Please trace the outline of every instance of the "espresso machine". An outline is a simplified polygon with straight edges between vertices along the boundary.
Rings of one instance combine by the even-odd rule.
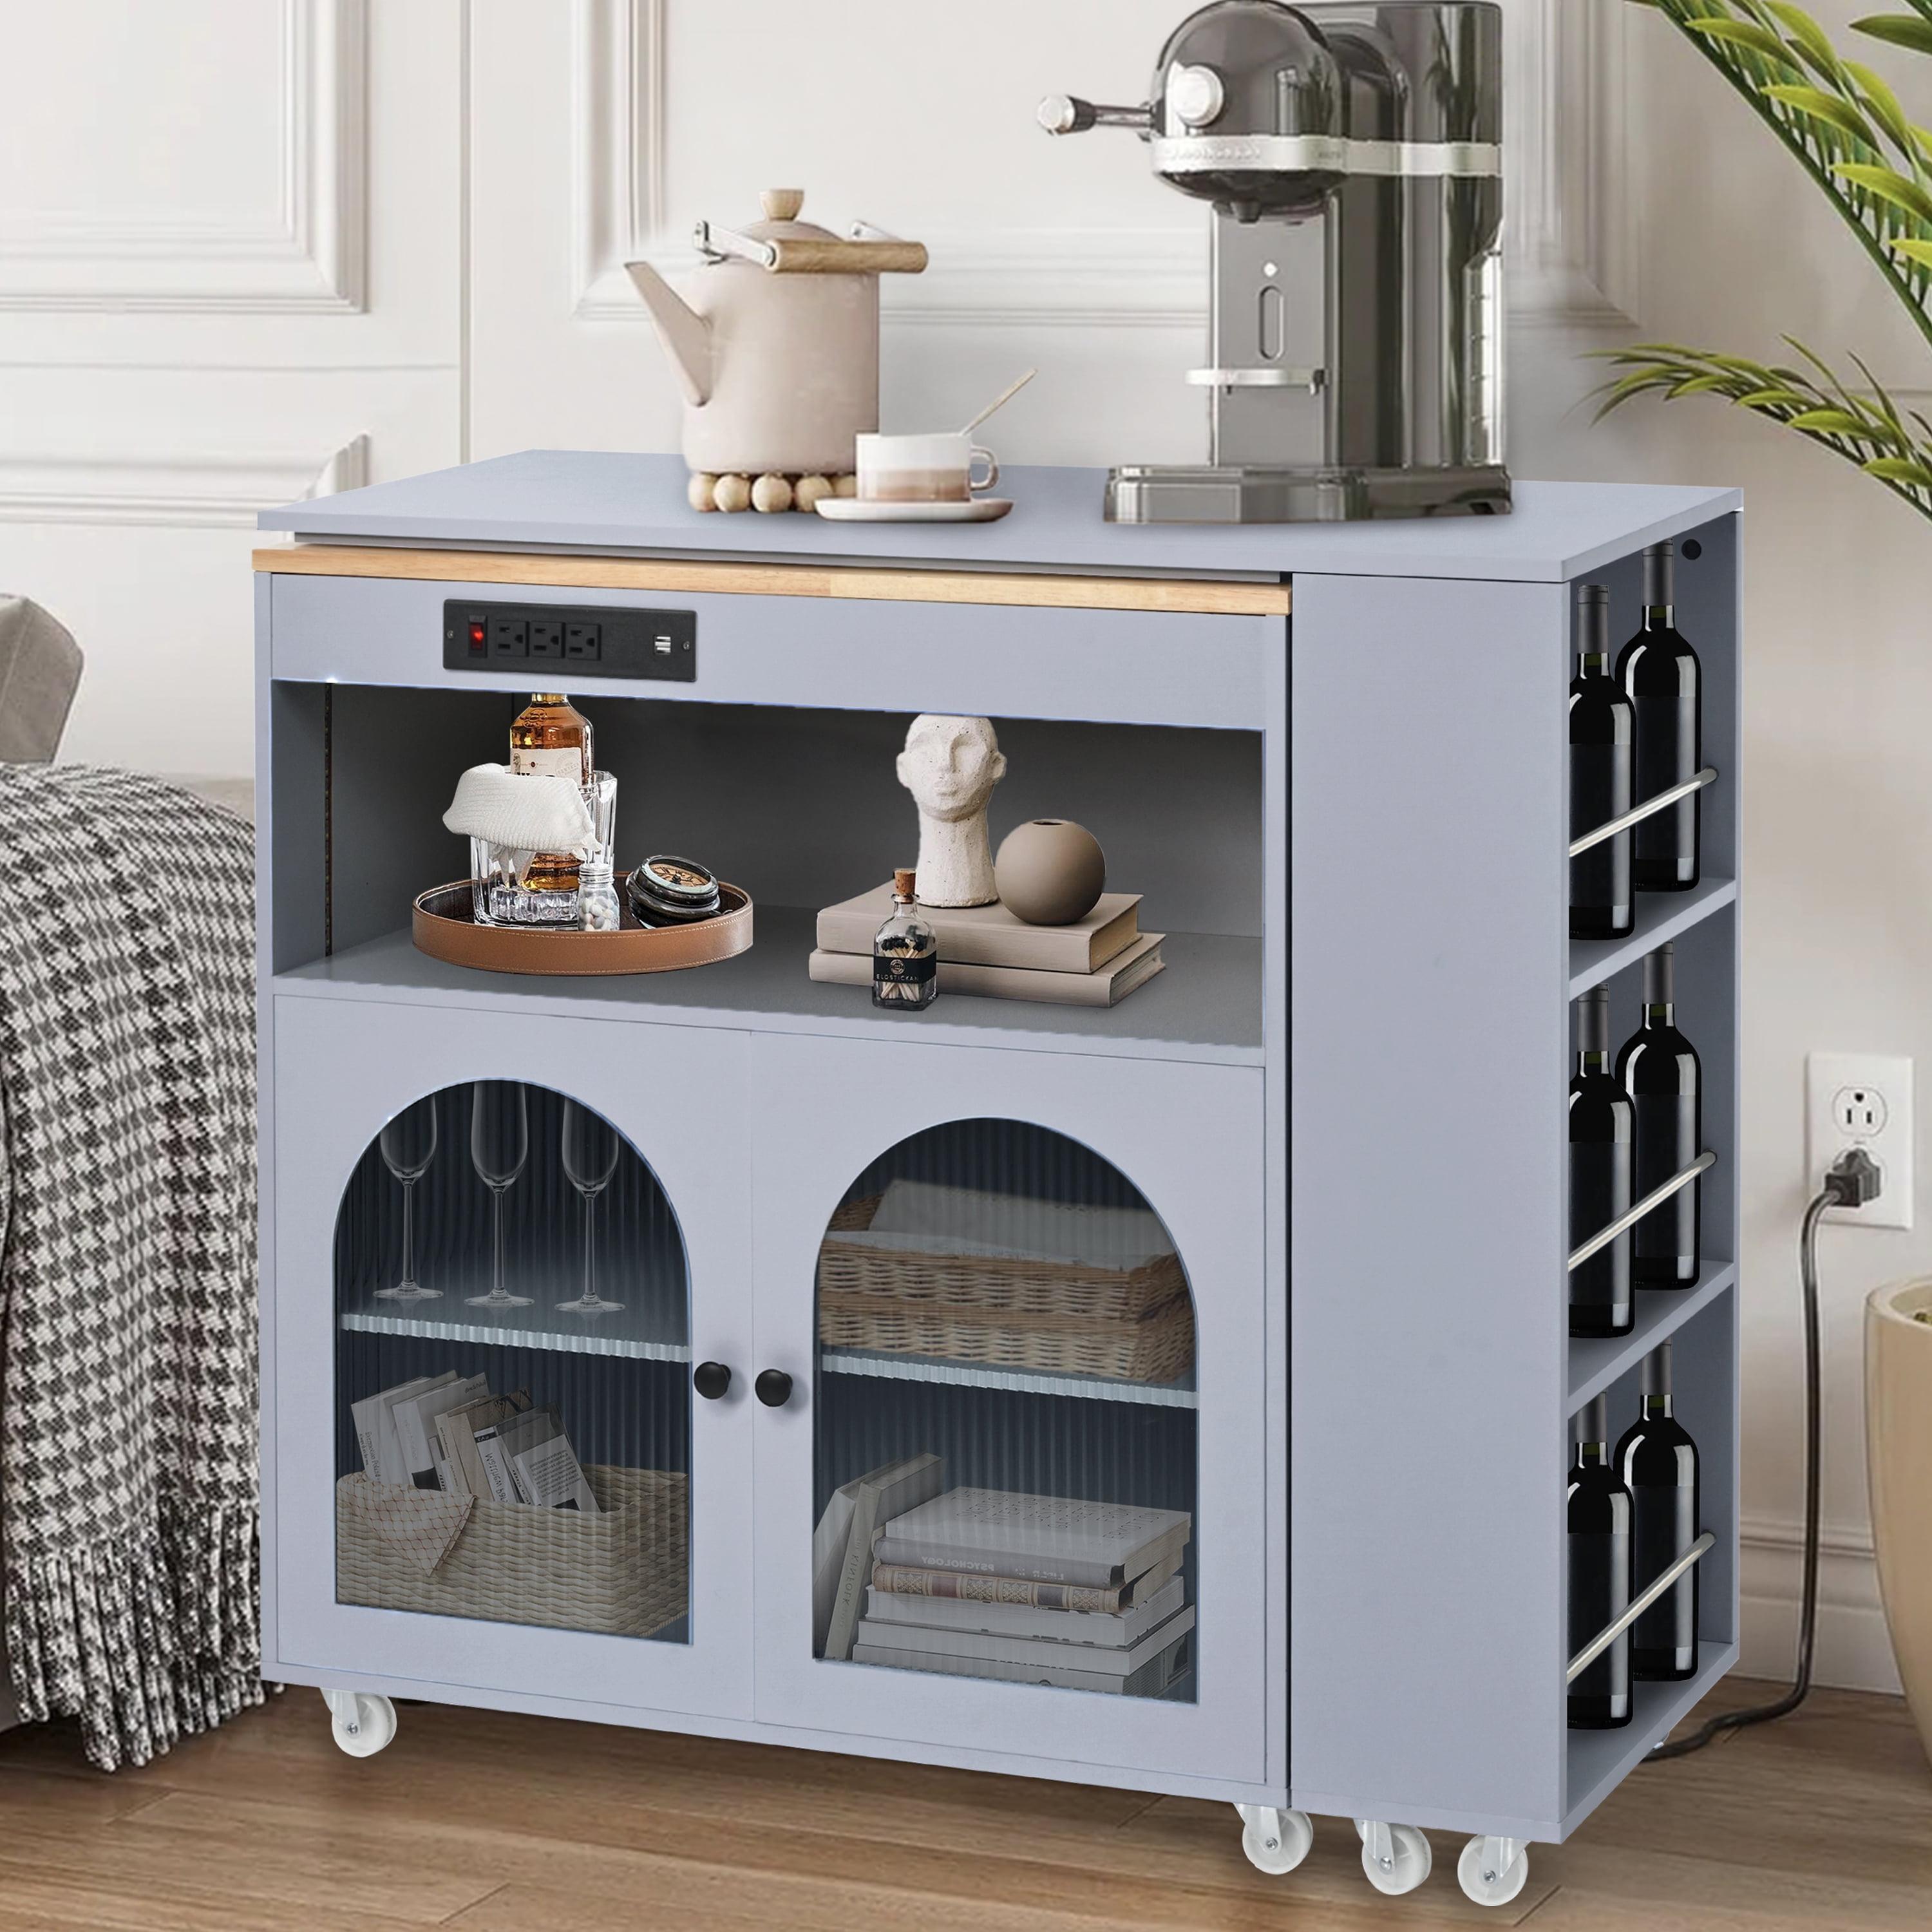
[[[1118,107],[1057,95],[1040,104],[1040,124],[1056,136],[1118,126],[1138,133],[1162,180],[1213,207],[1210,358],[1187,379],[1208,392],[1210,448],[1205,466],[1121,465],[1110,472],[1106,514],[1121,523],[1267,523],[1508,512],[1511,494],[1502,453],[1501,8],[1490,0],[1216,0],[1180,23],[1162,52],[1147,103]]]

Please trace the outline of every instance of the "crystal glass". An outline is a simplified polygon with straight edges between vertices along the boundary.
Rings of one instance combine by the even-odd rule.
[[[465,1298],[469,1305],[499,1308],[530,1305],[532,1298],[509,1294],[504,1286],[503,1204],[505,1194],[521,1178],[529,1157],[529,1138],[526,1096],[521,1082],[480,1080],[472,1088],[470,1146],[472,1163],[479,1178],[492,1191],[494,1221],[494,1286],[488,1294]]]
[[[584,1286],[578,1298],[556,1304],[560,1311],[589,1315],[620,1310],[622,1305],[601,1298],[595,1287],[595,1214],[597,1199],[613,1179],[621,1144],[614,1128],[598,1113],[566,1098],[561,1130],[561,1160],[566,1177],[582,1198],[584,1207]]]
[[[612,878],[616,780],[612,773],[594,771],[582,792],[592,824],[592,838],[579,850],[578,881],[566,887],[546,886],[530,883],[530,867],[537,854],[474,836],[470,840],[473,920],[478,924],[581,927],[592,930],[616,929],[616,897]],[[586,884],[595,886],[586,902]]]
[[[439,1141],[439,1120],[435,1096],[430,1094],[404,1108],[382,1129],[379,1138],[381,1157],[389,1173],[403,1189],[403,1270],[396,1285],[376,1291],[376,1298],[407,1301],[440,1298],[442,1290],[424,1286],[416,1279],[413,1254],[412,1201],[415,1188],[434,1160]]]

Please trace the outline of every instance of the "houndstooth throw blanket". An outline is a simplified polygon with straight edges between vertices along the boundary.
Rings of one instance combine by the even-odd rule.
[[[0,1597],[6,1665],[24,1718],[79,1714],[88,1756],[104,1768],[139,1763],[259,1700],[252,835],[242,820],[158,781],[112,770],[0,765]]]

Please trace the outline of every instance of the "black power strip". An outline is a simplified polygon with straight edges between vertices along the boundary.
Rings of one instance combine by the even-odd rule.
[[[610,606],[582,607],[449,600],[444,605],[443,664],[448,669],[522,672],[549,664],[580,675],[692,682],[697,676],[695,613],[689,610],[641,610]]]

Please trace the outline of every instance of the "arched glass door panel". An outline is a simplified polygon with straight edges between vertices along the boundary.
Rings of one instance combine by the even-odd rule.
[[[638,1149],[601,1114],[553,1090],[526,1082],[488,1080],[443,1088],[393,1115],[363,1153],[344,1192],[335,1228],[337,1599],[341,1603],[682,1642],[689,1640],[689,1312],[686,1249],[670,1202]]]
[[[1070,1136],[1021,1120],[978,1118],[950,1122],[902,1139],[855,1177],[830,1218],[817,1255],[813,1640],[814,1655],[832,1661],[1189,1702],[1194,1700],[1197,1465],[1194,1304],[1184,1261],[1160,1215],[1120,1169]]]

